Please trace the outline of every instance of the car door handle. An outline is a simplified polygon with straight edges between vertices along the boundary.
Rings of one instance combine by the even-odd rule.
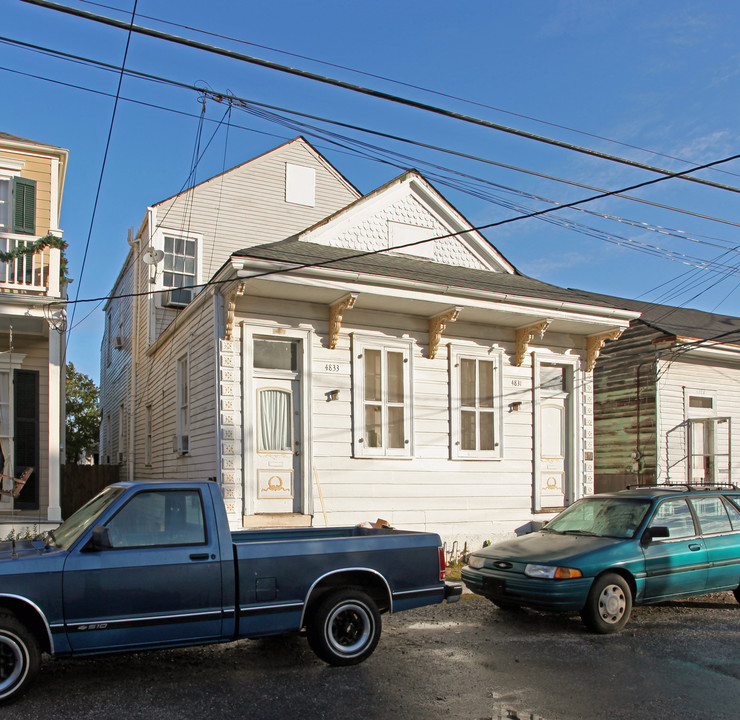
[[[209,553],[205,552],[207,553],[194,553],[189,556],[191,560],[207,560],[209,557]]]
[[[698,551],[702,549],[701,546],[702,545],[694,544],[689,544],[689,546],[688,546],[691,551]]]

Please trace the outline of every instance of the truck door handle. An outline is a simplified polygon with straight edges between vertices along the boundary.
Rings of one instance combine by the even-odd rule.
[[[207,560],[209,557],[209,553],[205,552],[207,553],[194,553],[189,556],[191,560]]]
[[[701,546],[697,544],[689,544],[689,546],[688,546],[691,551],[697,551],[701,550]]]

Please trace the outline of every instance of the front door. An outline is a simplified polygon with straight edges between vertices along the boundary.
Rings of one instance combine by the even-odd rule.
[[[564,507],[569,500],[569,471],[570,459],[568,434],[570,429],[568,368],[562,365],[544,364],[540,365],[539,404],[539,496],[541,509]]]
[[[255,513],[301,513],[300,432],[300,397],[298,380],[274,378],[255,378],[255,407],[256,417],[254,425],[256,435],[253,446],[255,450],[256,486]]]

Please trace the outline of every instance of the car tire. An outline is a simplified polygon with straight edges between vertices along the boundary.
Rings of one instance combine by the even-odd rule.
[[[321,600],[311,617],[307,626],[307,638],[310,647],[319,658],[332,665],[343,666],[358,664],[371,655],[380,639],[382,623],[379,611],[373,599],[362,590],[351,588],[331,593]]]
[[[740,603],[740,586],[733,591],[733,593],[738,603]]]
[[[0,704],[13,700],[25,691],[38,671],[40,663],[40,651],[39,644],[36,638],[11,612],[0,612]]]
[[[601,634],[616,633],[626,625],[630,617],[632,606],[632,594],[629,584],[622,576],[615,573],[607,573],[598,577],[593,583],[585,605],[581,612],[581,618],[589,630]]]

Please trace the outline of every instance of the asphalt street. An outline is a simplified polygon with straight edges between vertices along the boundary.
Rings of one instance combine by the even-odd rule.
[[[105,720],[213,718],[363,720],[433,720],[437,718],[480,720],[515,718],[530,720],[643,720],[647,718],[685,720],[737,720],[740,691],[740,607],[729,593],[635,609],[629,626],[617,636],[598,636],[587,633],[578,618],[525,611],[508,614],[478,596],[467,594],[456,604],[435,606],[384,617],[383,636],[374,655],[363,664],[348,668],[331,668],[314,657],[303,637],[295,636],[236,642],[224,645],[69,660],[45,659],[38,679],[25,696],[0,710],[1,720],[26,720],[44,717]]]

